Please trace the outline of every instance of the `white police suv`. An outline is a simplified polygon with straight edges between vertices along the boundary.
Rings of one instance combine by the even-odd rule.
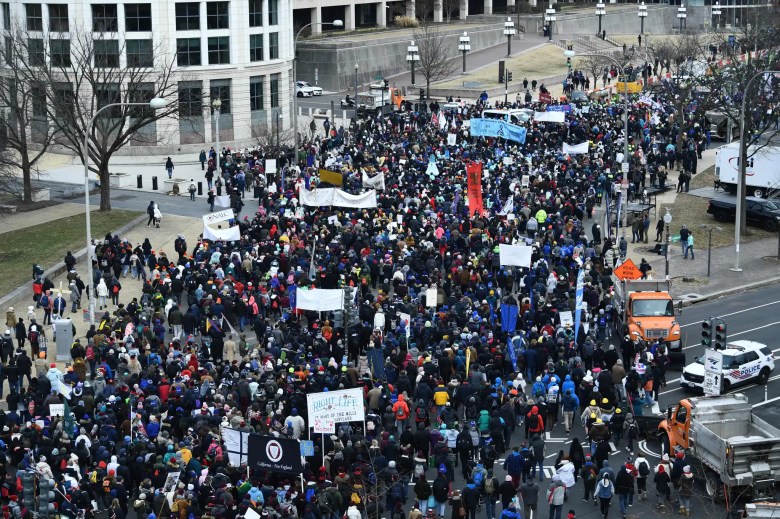
[[[761,343],[745,340],[739,340],[727,344],[727,348],[721,351],[723,355],[722,392],[727,392],[733,387],[753,382],[760,384],[766,384],[775,366],[773,353],[770,347]],[[704,357],[702,356],[684,368],[680,381],[681,387],[693,390],[702,390],[704,379]]]

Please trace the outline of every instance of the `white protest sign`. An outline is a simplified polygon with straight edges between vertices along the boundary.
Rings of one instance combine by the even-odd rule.
[[[64,404],[49,404],[50,416],[64,416]]]
[[[573,316],[571,311],[564,311],[560,312],[560,320],[561,326],[573,326],[574,324]]]
[[[315,433],[335,433],[335,423],[361,421],[365,420],[364,400],[361,388],[308,394],[307,401],[308,415]]]
[[[448,145],[452,146],[456,145],[457,134],[449,133],[447,139],[447,141]]]
[[[500,265],[517,266],[529,268],[531,263],[533,248],[525,245],[517,245],[499,244]]]
[[[275,174],[277,171],[277,163],[276,159],[266,159],[265,164],[265,173],[268,174]]]
[[[435,162],[429,162],[428,166],[426,170],[426,174],[433,176],[437,176],[439,175],[439,171],[437,166]]]
[[[219,211],[201,216],[205,225],[216,223],[233,219],[235,218],[234,211],[230,208]]]
[[[437,296],[438,296],[436,288],[430,288],[426,290],[426,307],[430,307],[435,308],[437,305]]]

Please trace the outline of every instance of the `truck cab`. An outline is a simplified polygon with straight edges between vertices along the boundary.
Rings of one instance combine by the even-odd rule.
[[[618,306],[618,316],[617,330],[623,335],[628,335],[633,339],[640,338],[645,341],[651,343],[658,339],[662,339],[666,344],[670,352],[678,352],[682,350],[680,328],[679,324],[676,320],[675,306],[669,291],[671,287],[668,280],[627,280],[623,281],[615,279],[615,299]]]

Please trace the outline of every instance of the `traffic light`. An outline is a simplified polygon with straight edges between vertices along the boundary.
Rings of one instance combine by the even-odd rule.
[[[356,324],[358,318],[356,300],[357,288],[353,287],[345,287],[344,289],[343,316],[344,326],[351,326]]]
[[[54,490],[55,486],[54,481],[41,476],[39,483],[38,517],[47,519],[55,514],[55,507],[54,503],[55,497]]]
[[[506,74],[506,79],[507,83],[510,82],[512,82],[513,78],[513,73],[509,71],[507,71]]]
[[[424,88],[420,88],[419,90],[420,100],[421,102],[424,98],[425,100],[425,90]]]
[[[702,322],[701,341],[702,346],[707,347],[712,347],[713,333],[713,324],[714,326],[713,318],[709,318],[709,319]]]
[[[33,472],[27,471],[20,471],[19,475],[22,485],[22,506],[29,510],[33,510],[35,507],[35,476]]]
[[[725,320],[717,318],[714,323],[714,348],[719,350],[726,349],[727,341],[727,328]]]

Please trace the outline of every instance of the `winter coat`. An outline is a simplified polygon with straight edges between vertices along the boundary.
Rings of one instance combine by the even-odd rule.
[[[561,481],[557,481],[552,483],[546,494],[548,503],[556,506],[564,504],[564,501],[566,489],[565,485]]]
[[[575,468],[574,464],[565,459],[563,464],[556,472],[565,486],[569,489],[575,485]]]

